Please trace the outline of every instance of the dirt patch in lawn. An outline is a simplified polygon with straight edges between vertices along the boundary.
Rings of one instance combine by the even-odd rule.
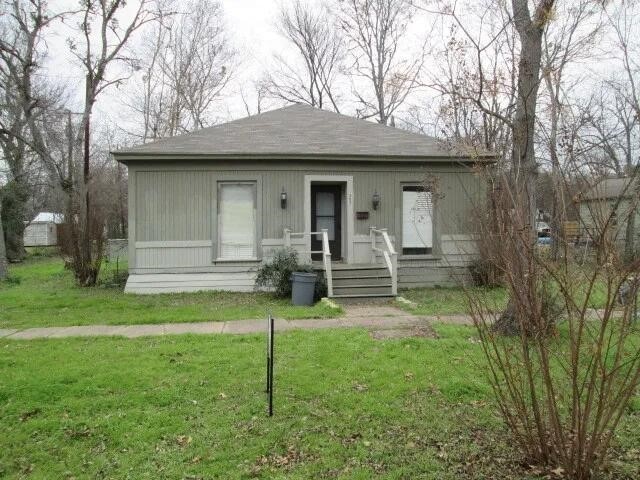
[[[374,330],[370,332],[371,337],[376,340],[398,339],[415,337],[426,338],[431,338],[435,339],[439,338],[434,329],[429,325],[418,325],[416,326],[410,326],[402,328],[387,329],[381,330]]]

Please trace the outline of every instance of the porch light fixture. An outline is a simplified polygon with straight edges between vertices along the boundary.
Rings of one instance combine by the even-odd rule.
[[[380,194],[376,191],[373,195],[372,200],[372,205],[374,210],[377,210],[380,204],[381,198]]]
[[[282,209],[286,209],[287,199],[287,194],[285,191],[284,186],[280,195],[280,201],[281,207]]]

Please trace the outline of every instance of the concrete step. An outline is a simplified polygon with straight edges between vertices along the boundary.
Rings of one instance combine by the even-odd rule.
[[[374,285],[366,284],[359,284],[361,285],[339,286],[334,285],[333,290],[334,296],[346,295],[355,296],[359,296],[371,294],[384,295],[391,295],[391,284]]]
[[[361,295],[334,295],[330,298],[336,299],[339,304],[357,304],[364,303],[369,305],[373,302],[384,304],[388,302],[396,296],[388,294],[363,294]]]
[[[391,285],[391,277],[387,275],[388,276],[365,275],[361,276],[357,276],[333,277],[333,283],[334,287],[351,286],[366,284],[367,285]]]
[[[359,276],[365,276],[388,277],[389,273],[388,269],[384,266],[374,265],[376,266],[361,266],[357,267],[349,268],[332,269],[332,277],[335,278],[354,277]]]

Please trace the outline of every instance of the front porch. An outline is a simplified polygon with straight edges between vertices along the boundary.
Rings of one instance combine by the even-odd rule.
[[[397,253],[386,229],[378,229],[370,226],[370,263],[349,263],[348,259],[333,261],[330,245],[328,229],[322,229],[317,232],[292,232],[288,229],[284,229],[284,247],[292,248],[292,238],[299,238],[304,239],[308,249],[297,251],[307,260],[311,260],[319,256],[322,260],[316,260],[314,264],[318,270],[324,271],[327,283],[328,298],[391,297],[397,296],[398,276]],[[320,239],[321,250],[311,250],[313,237]]]

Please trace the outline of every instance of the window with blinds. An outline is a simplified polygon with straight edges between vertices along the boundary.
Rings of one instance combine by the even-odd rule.
[[[402,192],[402,253],[405,255],[426,255],[432,253],[433,241],[433,212],[432,193],[421,186],[404,185]]]
[[[218,258],[226,260],[243,260],[256,258],[256,182],[229,183],[224,182],[218,184],[218,239],[219,245]]]

